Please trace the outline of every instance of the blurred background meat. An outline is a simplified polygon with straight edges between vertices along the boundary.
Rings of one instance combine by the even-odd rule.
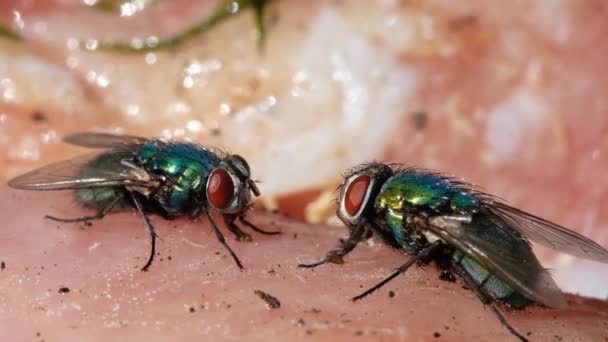
[[[213,13],[223,1],[147,0],[118,2],[116,11],[100,10],[96,0],[5,0],[0,3],[0,24],[18,34],[21,40],[0,36],[0,177],[5,179],[44,163],[83,152],[60,143],[60,136],[76,131],[99,130],[186,139],[227,148],[247,157],[261,186],[266,206],[276,206],[298,217],[332,222],[333,191],[344,170],[360,162],[378,159],[431,168],[463,177],[516,206],[576,230],[604,245],[608,245],[608,139],[607,65],[608,5],[602,1],[532,1],[490,2],[479,0],[379,1],[272,1],[266,9],[267,36],[260,50],[254,14],[246,10],[175,48],[137,53],[121,53],[99,49],[107,41],[139,42],[160,39],[180,33]],[[546,265],[556,269],[557,282],[566,290],[602,298],[607,296],[608,267],[543,250],[538,250]]]

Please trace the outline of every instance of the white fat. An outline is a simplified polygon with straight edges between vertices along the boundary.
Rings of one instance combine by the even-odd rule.
[[[382,154],[388,136],[398,124],[401,112],[407,101],[414,92],[416,80],[413,69],[399,63],[387,52],[373,45],[363,37],[349,29],[342,17],[329,7],[325,7],[314,21],[296,62],[299,69],[295,74],[296,81],[291,88],[277,96],[273,116],[284,120],[266,120],[263,115],[253,113],[244,117],[242,121],[233,121],[227,131],[239,133],[232,145],[240,150],[259,146],[259,150],[249,154],[251,163],[256,175],[262,180],[261,189],[264,194],[278,194],[306,189],[327,184],[337,179],[336,170],[343,170],[362,162],[370,160]],[[255,106],[245,110],[256,110]]]
[[[85,94],[73,75],[61,67],[48,62],[29,53],[14,43],[0,41],[0,102],[29,107],[55,110],[68,113],[73,112],[76,108],[85,108]]]
[[[543,102],[528,89],[523,88],[517,90],[503,102],[498,104],[488,115],[488,121],[486,133],[486,140],[487,148],[483,156],[484,161],[489,164],[496,164],[509,163],[514,158],[520,158],[523,151],[529,147],[527,143],[531,139],[536,139],[545,123],[548,117],[548,110]]]

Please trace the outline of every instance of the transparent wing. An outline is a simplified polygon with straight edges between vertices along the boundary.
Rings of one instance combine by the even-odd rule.
[[[134,136],[124,135],[120,135],[105,133],[84,132],[65,136],[62,141],[75,145],[92,148],[112,148],[127,145],[140,145],[149,141],[151,139]]]
[[[110,152],[111,153],[98,154],[83,156],[47,165],[12,179],[7,184],[14,188],[29,190],[56,190],[116,186],[134,186],[146,188],[154,188],[159,186],[158,182],[151,177],[146,171],[129,162],[128,153]]]
[[[595,242],[577,233],[566,228],[533,215],[507,205],[503,203],[495,203],[487,209],[510,225],[514,229],[530,239],[547,247],[575,256],[604,263],[608,263],[608,250]]]
[[[535,301],[551,307],[562,307],[566,304],[561,291],[553,280],[550,274],[538,261],[529,246],[528,242],[511,229],[509,224],[500,218],[491,214],[480,213],[474,216],[472,221],[466,222],[459,217],[439,216],[430,219],[428,229],[478,262],[492,273],[508,284],[515,290]]]

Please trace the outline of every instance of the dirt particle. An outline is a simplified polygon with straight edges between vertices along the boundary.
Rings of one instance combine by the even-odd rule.
[[[259,297],[265,302],[268,309],[276,309],[280,307],[280,301],[275,297],[267,293],[260,290],[254,290],[254,294],[255,294]]]
[[[71,292],[69,291],[71,290],[67,287],[64,286],[59,288],[58,293],[63,294]]]
[[[267,271],[268,274],[274,274],[277,272],[273,269],[269,269],[271,270]]]
[[[361,336],[363,335],[363,331],[359,330],[358,330],[353,333],[357,336]]]
[[[313,308],[309,310],[305,310],[304,312],[306,313],[310,313],[317,314],[323,312],[320,309],[316,308],[313,307]]]
[[[479,18],[476,14],[470,13],[463,15],[448,21],[448,27],[452,30],[457,30],[464,29],[464,28],[477,26],[479,23]]]
[[[172,260],[172,256],[168,256],[167,259],[167,260],[171,261]]]
[[[423,110],[418,110],[412,114],[412,118],[413,124],[415,129],[420,131],[424,129],[427,125],[428,120],[428,116],[426,112]]]
[[[562,337],[558,335],[554,335],[555,342],[556,341],[562,341],[563,339]]]
[[[293,236],[294,239],[297,239],[298,237],[298,233],[294,233]]]
[[[440,338],[441,336],[442,335],[438,332],[434,332],[433,335],[434,338]]]
[[[293,324],[297,326],[302,326],[306,325],[306,324],[303,318],[300,318]]]
[[[190,313],[193,313],[197,310],[193,307],[190,307],[189,310]]]
[[[388,292],[388,297],[390,298],[394,298],[395,296],[395,292],[391,290]]]
[[[45,122],[49,119],[47,117],[43,112],[37,111],[33,111],[35,112],[31,113],[31,120],[34,122],[40,123]]]
[[[3,260],[1,263],[0,261],[0,270],[2,270],[6,269],[6,264]]]
[[[307,335],[313,335],[314,331],[315,330],[309,329],[307,329],[306,332]]]
[[[40,332],[36,332],[36,337],[40,337],[41,335],[41,333]]]

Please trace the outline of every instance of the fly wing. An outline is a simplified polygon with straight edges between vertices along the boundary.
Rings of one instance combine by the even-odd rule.
[[[140,145],[150,141],[150,139],[135,136],[125,135],[119,135],[107,133],[83,132],[85,133],[78,133],[65,136],[62,141],[75,145],[92,148],[113,148],[128,145]]]
[[[154,188],[159,186],[158,182],[145,171],[131,163],[128,158],[130,154],[123,152],[110,152],[110,153],[87,155],[47,165],[12,179],[7,184],[14,188],[29,190],[56,190],[116,186],[135,186],[145,188]]]
[[[507,205],[503,203],[494,203],[488,209],[495,215],[499,217],[506,222],[513,228],[530,239],[544,246],[575,256],[604,263],[608,263],[608,250],[591,240],[577,233],[566,228],[533,215]]]
[[[562,307],[566,304],[561,291],[553,280],[549,272],[543,268],[533,253],[528,242],[511,227],[509,223],[490,213],[481,213],[474,215],[471,221],[465,221],[463,217],[439,216],[430,219],[428,229],[448,243],[474,259],[489,271],[508,284],[516,291],[535,301],[551,307]]]

